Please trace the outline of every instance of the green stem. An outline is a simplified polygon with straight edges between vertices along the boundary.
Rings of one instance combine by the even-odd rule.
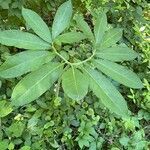
[[[63,60],[69,65],[71,65],[71,63],[65,59],[62,55],[59,54],[53,44],[52,43],[52,48],[57,56],[58,56]]]
[[[72,63],[72,65],[80,65],[91,60],[95,55],[96,50],[94,50],[91,56],[88,58],[82,61],[76,63]]]
[[[53,44],[52,43],[52,48],[57,56],[59,56],[62,60],[66,61],[64,62],[71,66],[77,66],[89,61],[95,56],[96,49],[95,49],[90,57],[82,61],[76,63],[72,63],[67,60],[61,55],[59,54]]]

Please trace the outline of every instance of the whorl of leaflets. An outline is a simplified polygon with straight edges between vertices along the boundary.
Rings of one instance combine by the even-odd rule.
[[[9,57],[0,67],[0,77],[7,79],[10,78],[14,78],[22,75],[27,74],[16,86],[13,91],[11,99],[12,106],[21,106],[29,103],[35,100],[52,87],[57,80],[62,81],[62,87],[66,95],[70,98],[77,101],[84,99],[89,89],[97,96],[103,105],[111,111],[124,118],[130,117],[129,116],[127,104],[123,97],[112,83],[109,78],[113,79],[119,83],[132,88],[142,88],[143,86],[141,81],[137,75],[131,71],[116,62],[129,61],[134,59],[139,55],[124,44],[117,44],[122,37],[122,29],[118,28],[108,28],[107,23],[107,17],[105,12],[100,12],[95,19],[94,31],[93,33],[88,24],[80,14],[76,14],[74,18],[77,30],[70,31],[69,28],[72,15],[72,4],[70,0],[61,5],[58,9],[54,18],[51,30],[38,14],[31,10],[22,7],[22,15],[27,25],[32,29],[35,34],[29,33],[25,31],[15,30],[10,30],[0,31],[0,43],[7,46],[14,46],[18,48],[27,50]],[[91,56],[85,60],[76,62],[76,57],[73,63],[60,54],[55,47],[55,45],[72,44],[79,42],[83,42],[86,41],[91,42],[93,48]]]

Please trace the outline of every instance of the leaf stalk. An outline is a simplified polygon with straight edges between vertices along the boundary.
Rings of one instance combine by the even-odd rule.
[[[59,54],[53,44],[52,43],[52,48],[57,56],[59,56],[62,60],[66,61],[64,62],[71,66],[76,66],[80,65],[89,61],[95,56],[96,50],[95,48],[91,56],[88,58],[82,61],[76,63],[72,63],[67,60],[60,54]]]

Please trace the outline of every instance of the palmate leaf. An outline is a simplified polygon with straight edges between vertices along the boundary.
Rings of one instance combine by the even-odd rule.
[[[20,48],[34,50],[38,50],[36,51],[29,51],[20,53],[9,58],[0,68],[0,75],[4,78],[11,78],[33,71],[33,72],[24,77],[15,87],[11,98],[12,100],[12,105],[21,106],[29,103],[36,99],[50,88],[58,78],[62,79],[62,87],[67,96],[75,100],[80,100],[84,98],[88,91],[89,86],[96,96],[101,100],[103,104],[113,112],[123,117],[128,117],[128,110],[126,102],[122,96],[113,85],[101,72],[104,73],[113,79],[127,86],[137,88],[141,88],[142,84],[139,78],[135,74],[124,67],[108,61],[108,60],[115,61],[132,60],[138,55],[126,47],[116,47],[116,43],[122,38],[122,30],[117,28],[106,31],[107,27],[107,18],[105,13],[103,12],[99,15],[96,21],[93,34],[89,26],[84,20],[82,16],[78,15],[75,18],[77,25],[82,33],[78,32],[61,33],[69,26],[72,13],[72,7],[71,0],[69,0],[61,5],[58,9],[54,18],[52,29],[52,36],[48,27],[38,14],[28,9],[22,8],[22,15],[27,23],[38,36],[18,30],[12,30],[0,31],[0,43],[9,46],[14,46]],[[60,48],[59,42],[71,44],[75,42],[79,42],[87,37],[94,46],[94,51],[91,56],[85,60],[80,62],[73,57],[67,56]],[[52,48],[54,52],[60,59],[55,59],[55,61],[66,62],[64,63],[56,63],[48,62],[53,58],[52,53],[45,51],[38,51],[41,50],[50,49],[52,41],[53,43]],[[88,66],[81,68],[89,60],[98,68],[93,69]],[[72,67],[63,73],[63,65]],[[92,61],[91,59],[96,56],[105,60],[98,59]],[[78,61],[76,63],[72,63],[73,59]],[[97,50],[96,55],[94,55],[96,50]],[[60,78],[62,74],[64,75]]]
[[[5,78],[12,78],[20,76],[26,73],[34,70],[39,68],[42,65],[48,61],[52,60],[54,58],[54,54],[52,52],[44,51],[26,51],[19,53],[8,58],[0,67],[0,77]]]
[[[87,94],[88,90],[88,81],[86,77],[85,79],[85,77],[78,69],[71,67],[73,68],[69,68],[66,72],[65,71],[62,77],[62,86],[64,90],[64,91],[68,96],[69,97],[73,99],[74,100],[79,100],[83,99],[86,94]]]
[[[61,5],[58,9],[54,18],[53,24],[52,27],[52,38],[54,39],[61,33],[63,33],[61,32],[65,30],[64,29],[68,27],[70,23],[70,20],[72,16],[72,7],[71,0],[70,0],[66,2]]]
[[[115,47],[110,47],[103,50],[101,50],[96,52],[96,56],[100,58],[105,59],[112,61],[118,62],[121,61],[126,61],[124,60],[129,61],[135,59],[138,55],[137,53],[126,46],[113,46]]]
[[[98,98],[100,98],[101,101],[104,105],[106,107],[112,111],[113,112],[121,116],[122,117],[128,117],[128,110],[126,102],[122,96],[119,92],[107,78],[99,72],[95,70],[88,67],[84,67],[84,71],[87,75],[90,81],[90,87],[91,89]]]
[[[103,48],[107,48],[116,44],[122,37],[122,29],[118,28],[112,28],[114,29],[109,29],[105,34],[103,38],[102,42],[100,46],[100,48],[105,49]],[[100,50],[102,49],[97,49]]]
[[[51,35],[50,31],[47,25],[46,24],[39,15],[35,12],[29,9],[22,8],[22,14],[27,24],[32,28],[34,32],[44,40],[48,42],[49,43],[51,43],[52,42]]]
[[[50,63],[43,65],[40,69],[33,72],[24,77],[16,86],[13,91],[11,99],[12,99],[12,105],[18,106],[22,106],[23,105],[31,102],[36,99],[48,90],[54,83],[59,77],[62,72],[63,68],[63,64],[57,63],[48,62]]]
[[[103,12],[99,14],[96,20],[96,23],[94,27],[94,31],[96,43],[96,45],[99,45],[101,42],[105,32],[107,28],[107,17],[105,13]]]
[[[80,32],[67,32],[69,33],[65,33],[57,37],[56,39],[63,43],[68,43],[69,44],[77,42],[79,42],[84,39],[86,38],[84,34]]]
[[[87,21],[86,23],[82,15],[77,14],[77,16],[76,14],[74,18],[80,30],[85,34],[87,38],[93,41],[94,40],[94,36],[88,24],[87,25]]]
[[[118,82],[126,86],[133,88],[143,88],[143,85],[141,81],[137,75],[133,72],[130,70],[129,70],[122,66],[113,62],[111,62],[106,60],[96,59],[98,60],[94,60],[93,63],[95,66],[105,74]]]
[[[34,50],[39,49],[37,50],[50,49],[50,44],[49,44],[41,39],[37,36],[30,33],[25,32],[18,30],[7,30],[3,31],[0,31],[0,43],[4,45],[10,46],[14,46],[18,48],[29,49]]]

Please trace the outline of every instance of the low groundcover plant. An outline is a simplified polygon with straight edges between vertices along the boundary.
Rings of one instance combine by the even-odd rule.
[[[29,103],[35,100],[49,89],[56,81],[61,82],[64,93],[70,98],[77,101],[84,99],[89,90],[93,91],[93,92],[108,109],[122,117],[127,117],[129,116],[127,104],[123,97],[109,79],[105,75],[114,80],[122,84],[131,88],[141,88],[143,87],[142,83],[136,74],[129,70],[125,67],[115,62],[129,61],[134,59],[139,55],[128,47],[123,43],[118,43],[122,36],[122,29],[118,28],[110,28],[107,23],[107,17],[104,11],[99,13],[94,21],[94,30],[92,31],[87,23],[83,19],[82,15],[76,14],[74,18],[76,28],[70,29],[69,27],[72,16],[72,6],[71,1],[67,1],[59,7],[56,13],[51,30],[48,27],[38,14],[31,10],[22,8],[22,14],[28,26],[34,31],[36,35],[19,30],[10,30],[0,31],[0,43],[4,45],[11,46],[28,50],[9,57],[0,67],[0,77],[8,79],[18,77],[24,74],[28,73],[16,86],[13,91],[11,99],[12,105],[21,106]],[[82,44],[90,43],[90,55],[84,59],[80,59],[67,53],[61,50],[65,49],[64,45],[70,45],[73,47],[77,42],[82,42]],[[82,56],[87,55],[83,51]]]

